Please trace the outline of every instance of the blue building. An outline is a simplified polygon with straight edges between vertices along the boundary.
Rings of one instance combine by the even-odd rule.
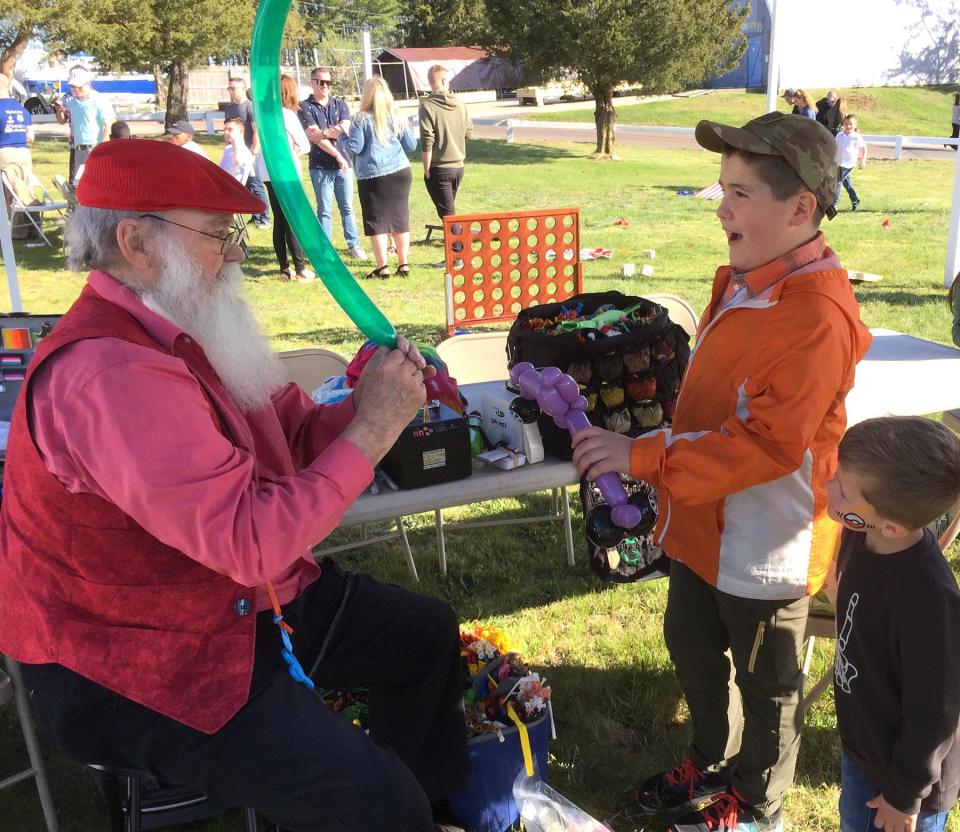
[[[743,21],[743,32],[747,39],[747,47],[737,67],[724,75],[704,81],[703,86],[707,88],[765,88],[767,79],[771,24],[770,16],[766,0],[753,0],[748,17]],[[747,0],[731,0],[731,8],[742,9],[747,5]]]

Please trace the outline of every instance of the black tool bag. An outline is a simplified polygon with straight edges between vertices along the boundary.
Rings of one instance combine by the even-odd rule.
[[[633,537],[629,535],[615,546],[609,548],[598,546],[585,537],[588,563],[592,571],[599,577],[607,582],[624,583],[667,576],[669,572],[669,559],[655,542],[655,535],[652,531],[645,535]],[[580,495],[584,516],[596,505],[603,503],[603,497],[595,485],[582,478],[580,485]],[[652,504],[656,506],[656,492],[648,483],[625,476],[620,476],[628,496],[638,492],[647,494]]]
[[[534,306],[520,312],[508,335],[507,349],[510,368],[524,360],[538,368],[554,366],[575,378],[591,405],[587,412],[592,424],[634,437],[660,426],[672,416],[680,383],[690,353],[687,332],[670,320],[666,310],[653,302],[615,292],[579,294],[563,302]],[[651,317],[649,321],[624,334],[608,336],[589,330],[580,330],[553,335],[525,326],[532,319],[551,319],[564,309],[573,309],[582,304],[581,315],[588,315],[607,303],[623,310],[640,303],[640,315]],[[572,455],[569,432],[557,427],[549,416],[541,415],[539,422],[545,452],[568,461]]]
[[[591,338],[584,329],[554,335],[525,326],[533,318],[551,319],[561,311],[561,303],[530,307],[519,314],[508,335],[507,348],[510,366],[526,360],[538,368],[554,366],[576,378],[592,407],[586,412],[592,424],[633,437],[670,422],[690,352],[688,333],[671,321],[665,309],[651,301],[614,292],[579,294],[562,303],[568,311],[582,304],[581,315],[589,315],[607,303],[622,311],[640,303],[639,314],[648,321],[624,334],[609,336],[597,333]],[[638,538],[628,537],[615,547],[605,549],[586,540],[588,561],[595,574],[610,582],[628,582],[667,575],[669,561],[656,544],[653,532]],[[549,416],[541,415],[539,422],[545,452],[562,459],[571,459],[570,433],[557,427]],[[584,516],[603,499],[598,488],[583,480],[580,493]],[[655,494],[648,483],[622,476],[628,494],[644,490],[655,503]]]

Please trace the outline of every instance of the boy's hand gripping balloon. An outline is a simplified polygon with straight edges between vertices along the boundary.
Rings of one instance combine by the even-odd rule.
[[[520,396],[511,403],[511,410],[523,423],[531,423],[537,420],[541,411],[552,417],[557,426],[568,431],[573,435],[592,425],[584,412],[588,402],[580,393],[576,380],[553,366],[538,371],[528,362],[520,362],[511,370],[511,380],[520,387]],[[594,506],[586,519],[587,536],[595,545],[605,548],[614,547],[627,536],[641,536],[649,532],[656,520],[656,513],[645,494],[637,493],[628,498],[617,473],[609,472],[598,477],[595,482],[607,504]]]
[[[396,331],[356,282],[324,233],[304,192],[297,167],[290,153],[281,105],[279,75],[281,39],[291,0],[261,0],[254,23],[251,53],[253,103],[262,151],[272,187],[291,227],[324,284],[336,301],[364,334],[378,345],[392,348],[396,346]]]

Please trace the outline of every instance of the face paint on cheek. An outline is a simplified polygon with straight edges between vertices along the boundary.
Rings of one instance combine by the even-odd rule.
[[[837,511],[836,515],[840,523],[850,530],[859,531],[875,528],[873,525],[869,524],[858,514],[854,512],[843,512]]]

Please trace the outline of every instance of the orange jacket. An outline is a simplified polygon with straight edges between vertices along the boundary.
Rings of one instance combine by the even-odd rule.
[[[716,271],[711,304],[702,316],[671,429],[642,436],[631,445],[630,473],[657,486],[659,515],[657,539],[663,550],[724,592],[747,598],[790,599],[817,592],[823,583],[839,537],[840,526],[828,518],[825,486],[835,470],[837,446],[846,425],[844,398],[853,385],[855,365],[867,351],[872,337],[859,318],[859,310],[846,273],[829,249],[823,258],[797,270],[755,295],[745,291],[714,316],[730,274],[729,266]]]

